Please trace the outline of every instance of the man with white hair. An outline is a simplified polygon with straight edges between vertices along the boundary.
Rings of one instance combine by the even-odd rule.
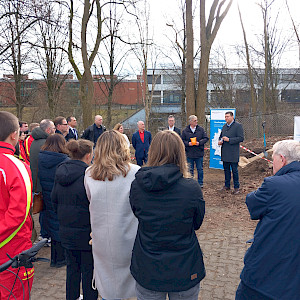
[[[244,268],[240,276],[241,281],[236,293],[236,300],[257,299],[255,300],[284,299],[295,300],[300,298],[300,240],[299,236],[300,220],[300,142],[291,140],[285,140],[276,143],[273,147],[273,172],[274,176],[266,178],[261,186],[258,190],[248,194],[245,200],[252,220],[259,220],[254,235],[253,243],[246,253],[244,260]]]
[[[94,142],[94,147],[96,144],[98,139],[103,132],[107,130],[106,129],[104,125],[101,123],[103,123],[103,119],[101,115],[96,115],[95,118],[94,124],[89,126],[84,132],[81,137],[81,138],[89,140],[93,142]]]
[[[135,154],[136,160],[138,165],[142,167],[143,163],[147,163],[148,153],[152,138],[150,131],[145,130],[145,126],[144,122],[140,120],[140,121],[137,122],[138,130],[133,134],[132,139],[132,144],[135,150]]]
[[[194,176],[194,165],[196,165],[198,176],[198,182],[202,189],[203,187],[203,167],[204,145],[209,139],[203,127],[198,125],[198,118],[194,115],[190,115],[188,119],[189,120],[189,124],[182,132],[181,136],[185,147],[188,165],[189,165],[189,170],[192,176]]]

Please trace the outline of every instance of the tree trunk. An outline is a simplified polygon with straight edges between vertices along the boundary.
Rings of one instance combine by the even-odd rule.
[[[186,0],[186,38],[187,42],[186,53],[186,113],[187,117],[191,115],[195,114],[195,85],[194,66],[193,39],[193,25],[192,4],[192,0]]]
[[[201,125],[205,126],[205,111],[207,96],[208,70],[210,53],[213,42],[221,25],[231,6],[233,0],[229,0],[227,5],[222,14],[220,14],[222,6],[225,4],[226,0],[223,0],[219,3],[220,0],[214,0],[211,6],[210,10],[209,17],[206,24],[206,7],[205,9],[206,0],[200,0],[200,29],[201,51],[200,64],[198,80],[198,91],[196,105],[196,113]]]
[[[90,124],[91,126],[92,114],[92,101],[94,92],[93,81],[92,77],[88,78],[87,79],[86,73],[84,73],[81,80],[80,79],[80,84],[79,95],[81,103],[83,116],[83,124],[84,128],[87,128]]]
[[[184,56],[182,63],[182,68],[181,85],[181,99],[181,126],[183,129],[186,124],[187,119],[186,112],[186,85],[185,87],[186,81],[186,67],[185,58]]]
[[[200,64],[198,80],[198,90],[196,106],[196,114],[198,118],[200,125],[204,126],[205,124],[205,110],[207,99],[207,93],[208,73],[208,69],[210,52],[210,48],[202,49],[204,48],[202,45],[201,53]]]

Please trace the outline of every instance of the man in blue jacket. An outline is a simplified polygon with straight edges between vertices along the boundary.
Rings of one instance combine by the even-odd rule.
[[[138,131],[133,134],[132,139],[132,144],[136,152],[135,153],[136,160],[138,165],[142,167],[143,163],[147,163],[148,153],[148,152],[152,138],[151,134],[150,132],[145,130],[145,126],[143,121],[137,121]]]
[[[274,176],[266,178],[260,188],[256,191],[248,194],[246,198],[246,203],[252,220],[260,220],[254,233],[253,243],[246,253],[244,260],[244,268],[240,276],[241,281],[236,293],[236,300],[245,300],[249,299],[264,300],[296,300],[300,299],[300,242],[299,234],[300,222],[300,142],[291,140],[285,140],[276,143],[273,147],[273,172]]]

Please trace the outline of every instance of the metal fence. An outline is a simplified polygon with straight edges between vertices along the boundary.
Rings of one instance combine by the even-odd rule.
[[[236,117],[237,121],[243,125],[245,135],[245,139],[260,138],[263,136],[263,130],[262,123],[265,122],[265,130],[266,136],[282,136],[293,135],[294,127],[294,116],[300,116],[300,111],[292,111],[284,113],[280,113],[260,114],[254,116],[240,117]]]

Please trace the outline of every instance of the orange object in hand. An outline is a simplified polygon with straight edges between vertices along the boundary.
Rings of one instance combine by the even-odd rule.
[[[192,145],[196,145],[197,143],[196,137],[192,137],[194,138],[190,138]]]

